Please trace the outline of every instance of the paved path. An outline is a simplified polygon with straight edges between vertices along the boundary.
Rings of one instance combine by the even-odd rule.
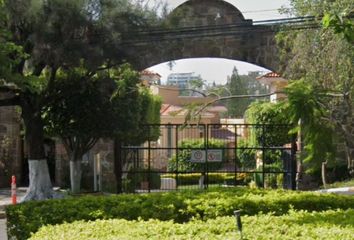
[[[7,240],[8,238],[7,239],[6,226],[6,219],[0,219],[0,240]]]
[[[10,189],[0,189],[0,240],[8,240],[7,236],[6,225],[6,220],[4,210],[5,206],[8,205],[12,204],[11,191]],[[27,189],[28,188],[18,188],[17,193],[17,202],[24,196]]]
[[[318,192],[325,193],[333,193],[347,195],[354,195],[354,187],[343,187],[339,188],[332,188],[328,189],[318,190]]]
[[[11,191],[10,189],[0,189],[0,209],[1,211],[1,207],[7,205],[12,204]],[[18,203],[25,194],[27,190],[27,188],[19,187],[16,192],[17,196],[17,201]]]

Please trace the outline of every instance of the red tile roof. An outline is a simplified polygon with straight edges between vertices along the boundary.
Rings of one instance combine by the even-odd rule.
[[[275,72],[270,72],[266,74],[261,76],[257,77],[257,79],[264,78],[280,78],[281,76],[281,75]]]
[[[144,69],[146,70],[144,70],[140,72],[140,75],[155,76],[161,77],[161,75],[158,75],[160,74]]]

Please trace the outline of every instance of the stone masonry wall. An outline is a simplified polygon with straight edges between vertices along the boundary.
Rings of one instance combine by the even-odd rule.
[[[16,107],[0,107],[0,187],[10,187],[11,175],[17,175],[17,182],[21,182],[21,143],[22,145],[20,134],[20,118],[18,110]]]

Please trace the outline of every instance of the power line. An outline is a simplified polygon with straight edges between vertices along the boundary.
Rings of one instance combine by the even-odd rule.
[[[321,27],[320,20],[323,18],[320,16],[300,16],[302,17],[297,17],[277,19],[272,19],[257,21],[246,21],[242,23],[217,25],[211,26],[202,26],[186,27],[170,29],[157,29],[143,30],[130,32],[125,35],[130,40],[126,41],[122,41],[126,44],[132,43],[139,44],[158,41],[168,41],[181,39],[211,37],[222,37],[231,36],[243,38],[245,34],[250,34],[255,32],[259,33],[285,31],[294,31],[316,29]],[[346,16],[351,19],[354,17],[354,13]]]
[[[278,8],[276,9],[265,9],[255,10],[251,10],[241,11],[241,13],[255,13],[270,12],[276,12],[274,11],[278,12],[280,9]],[[289,8],[280,8],[283,9],[291,9]]]
[[[246,21],[239,23],[214,25],[185,27],[169,28],[152,28],[145,30],[139,30],[122,32],[121,43],[124,45],[133,45],[154,42],[168,41],[191,38],[222,37],[232,36],[235,38],[243,38],[245,34],[273,32],[284,31],[292,31],[316,29],[321,27],[320,21],[322,17],[310,16],[303,16],[301,17],[297,17],[276,19],[272,19],[256,21]],[[96,33],[95,36],[105,36],[109,34],[100,33]],[[354,14],[349,14],[348,18],[353,18]]]
[[[233,36],[234,39],[244,39],[248,35],[256,33],[273,33],[279,31],[280,27],[275,28],[275,27],[266,28],[254,27],[250,27],[248,28],[244,28],[224,29],[224,31],[213,31],[209,32],[205,31],[193,31],[177,33],[168,33],[160,34],[148,35],[136,37],[131,36],[126,39],[130,40],[123,40],[122,44],[140,44],[152,42],[172,41],[177,40],[184,39],[197,38],[220,37],[224,37]],[[320,27],[318,24],[311,23],[309,24],[304,24],[280,29],[286,31],[305,30],[316,29]]]

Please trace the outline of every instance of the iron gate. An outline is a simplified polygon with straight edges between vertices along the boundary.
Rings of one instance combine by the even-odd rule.
[[[145,125],[145,132],[150,140],[139,146],[122,146],[121,150],[122,168],[122,192],[139,192],[162,191],[195,188],[207,188],[213,186],[255,185],[261,187],[296,189],[296,161],[295,157],[296,149],[296,136],[289,136],[288,132],[291,127],[290,125],[225,124],[198,124],[192,125],[164,124],[159,125]]]

